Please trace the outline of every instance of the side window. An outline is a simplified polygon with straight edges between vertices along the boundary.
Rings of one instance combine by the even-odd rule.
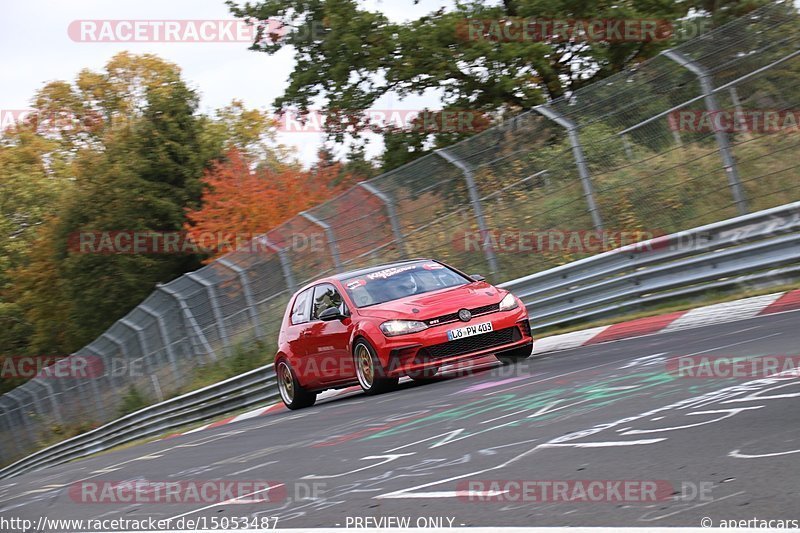
[[[314,299],[312,319],[317,319],[322,312],[329,308],[334,307],[338,308],[344,314],[344,305],[342,297],[333,285],[326,283],[316,286],[314,289]]]
[[[312,287],[299,294],[295,300],[291,315],[291,323],[295,325],[307,322],[309,321],[309,313],[310,301],[313,289]]]

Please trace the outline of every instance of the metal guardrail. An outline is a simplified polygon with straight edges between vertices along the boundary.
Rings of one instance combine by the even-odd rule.
[[[779,275],[800,274],[800,201],[782,206],[673,234],[604,253],[499,285],[518,294],[528,308],[534,331],[573,321],[590,319],[639,305],[746,282],[755,282]],[[158,435],[175,428],[258,404],[279,397],[271,364],[135,412],[96,429],[32,454],[0,471],[0,478],[10,477],[100,452],[122,444]]]
[[[642,305],[747,282],[752,283],[772,277],[800,271],[800,201],[790,204],[711,224],[617,249],[498,285],[516,293],[523,301],[528,309],[535,332],[574,321],[584,321],[635,308]]]
[[[278,398],[278,391],[272,363],[223,381],[131,413],[101,427],[61,442],[34,453],[0,470],[0,479],[56,465],[107,450],[119,445],[160,435],[173,429]]]

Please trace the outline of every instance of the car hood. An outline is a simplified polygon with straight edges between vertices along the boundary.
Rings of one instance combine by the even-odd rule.
[[[358,314],[362,316],[389,319],[425,320],[457,311],[462,308],[473,308],[496,303],[500,301],[506,292],[498,289],[485,282],[475,282],[461,286],[409,296],[404,298],[364,308],[357,309]]]

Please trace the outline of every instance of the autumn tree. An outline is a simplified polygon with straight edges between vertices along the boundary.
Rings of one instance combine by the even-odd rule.
[[[216,163],[205,173],[202,180],[206,187],[201,207],[188,213],[187,232],[197,242],[204,241],[203,235],[226,236],[233,240],[218,243],[218,252],[214,256],[230,251],[229,247],[237,237],[262,234],[275,227],[302,211],[324,202],[352,184],[352,175],[343,175],[341,163],[333,161],[319,162],[309,170],[303,170],[298,164],[286,164],[275,166],[255,163],[238,149],[231,149],[224,160]]]
[[[202,173],[223,158],[226,149],[240,149],[264,166],[274,165],[283,156],[269,150],[271,121],[265,112],[248,109],[237,101],[209,117],[198,112],[198,95],[186,85],[177,66],[155,56],[122,53],[113,57],[102,72],[81,71],[73,82],[56,81],[46,84],[32,100],[40,111],[5,136],[0,147],[0,205],[5,215],[0,229],[7,238],[0,247],[0,319],[4,325],[2,353],[70,353],[90,341],[145,298],[158,282],[165,282],[200,266],[201,257],[193,254],[84,254],[73,245],[80,232],[114,231],[149,232],[182,232],[187,212],[198,209],[203,191]]]

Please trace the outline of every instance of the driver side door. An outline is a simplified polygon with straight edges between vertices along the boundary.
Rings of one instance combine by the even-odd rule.
[[[319,319],[320,314],[331,307],[337,307],[342,314],[349,315],[349,311],[338,289],[330,283],[323,283],[314,287],[312,302],[311,318],[305,343],[309,360],[318,368],[321,383],[329,383],[355,378],[355,371],[350,352],[349,342],[352,324],[352,319],[348,316],[342,319],[323,321]]]

